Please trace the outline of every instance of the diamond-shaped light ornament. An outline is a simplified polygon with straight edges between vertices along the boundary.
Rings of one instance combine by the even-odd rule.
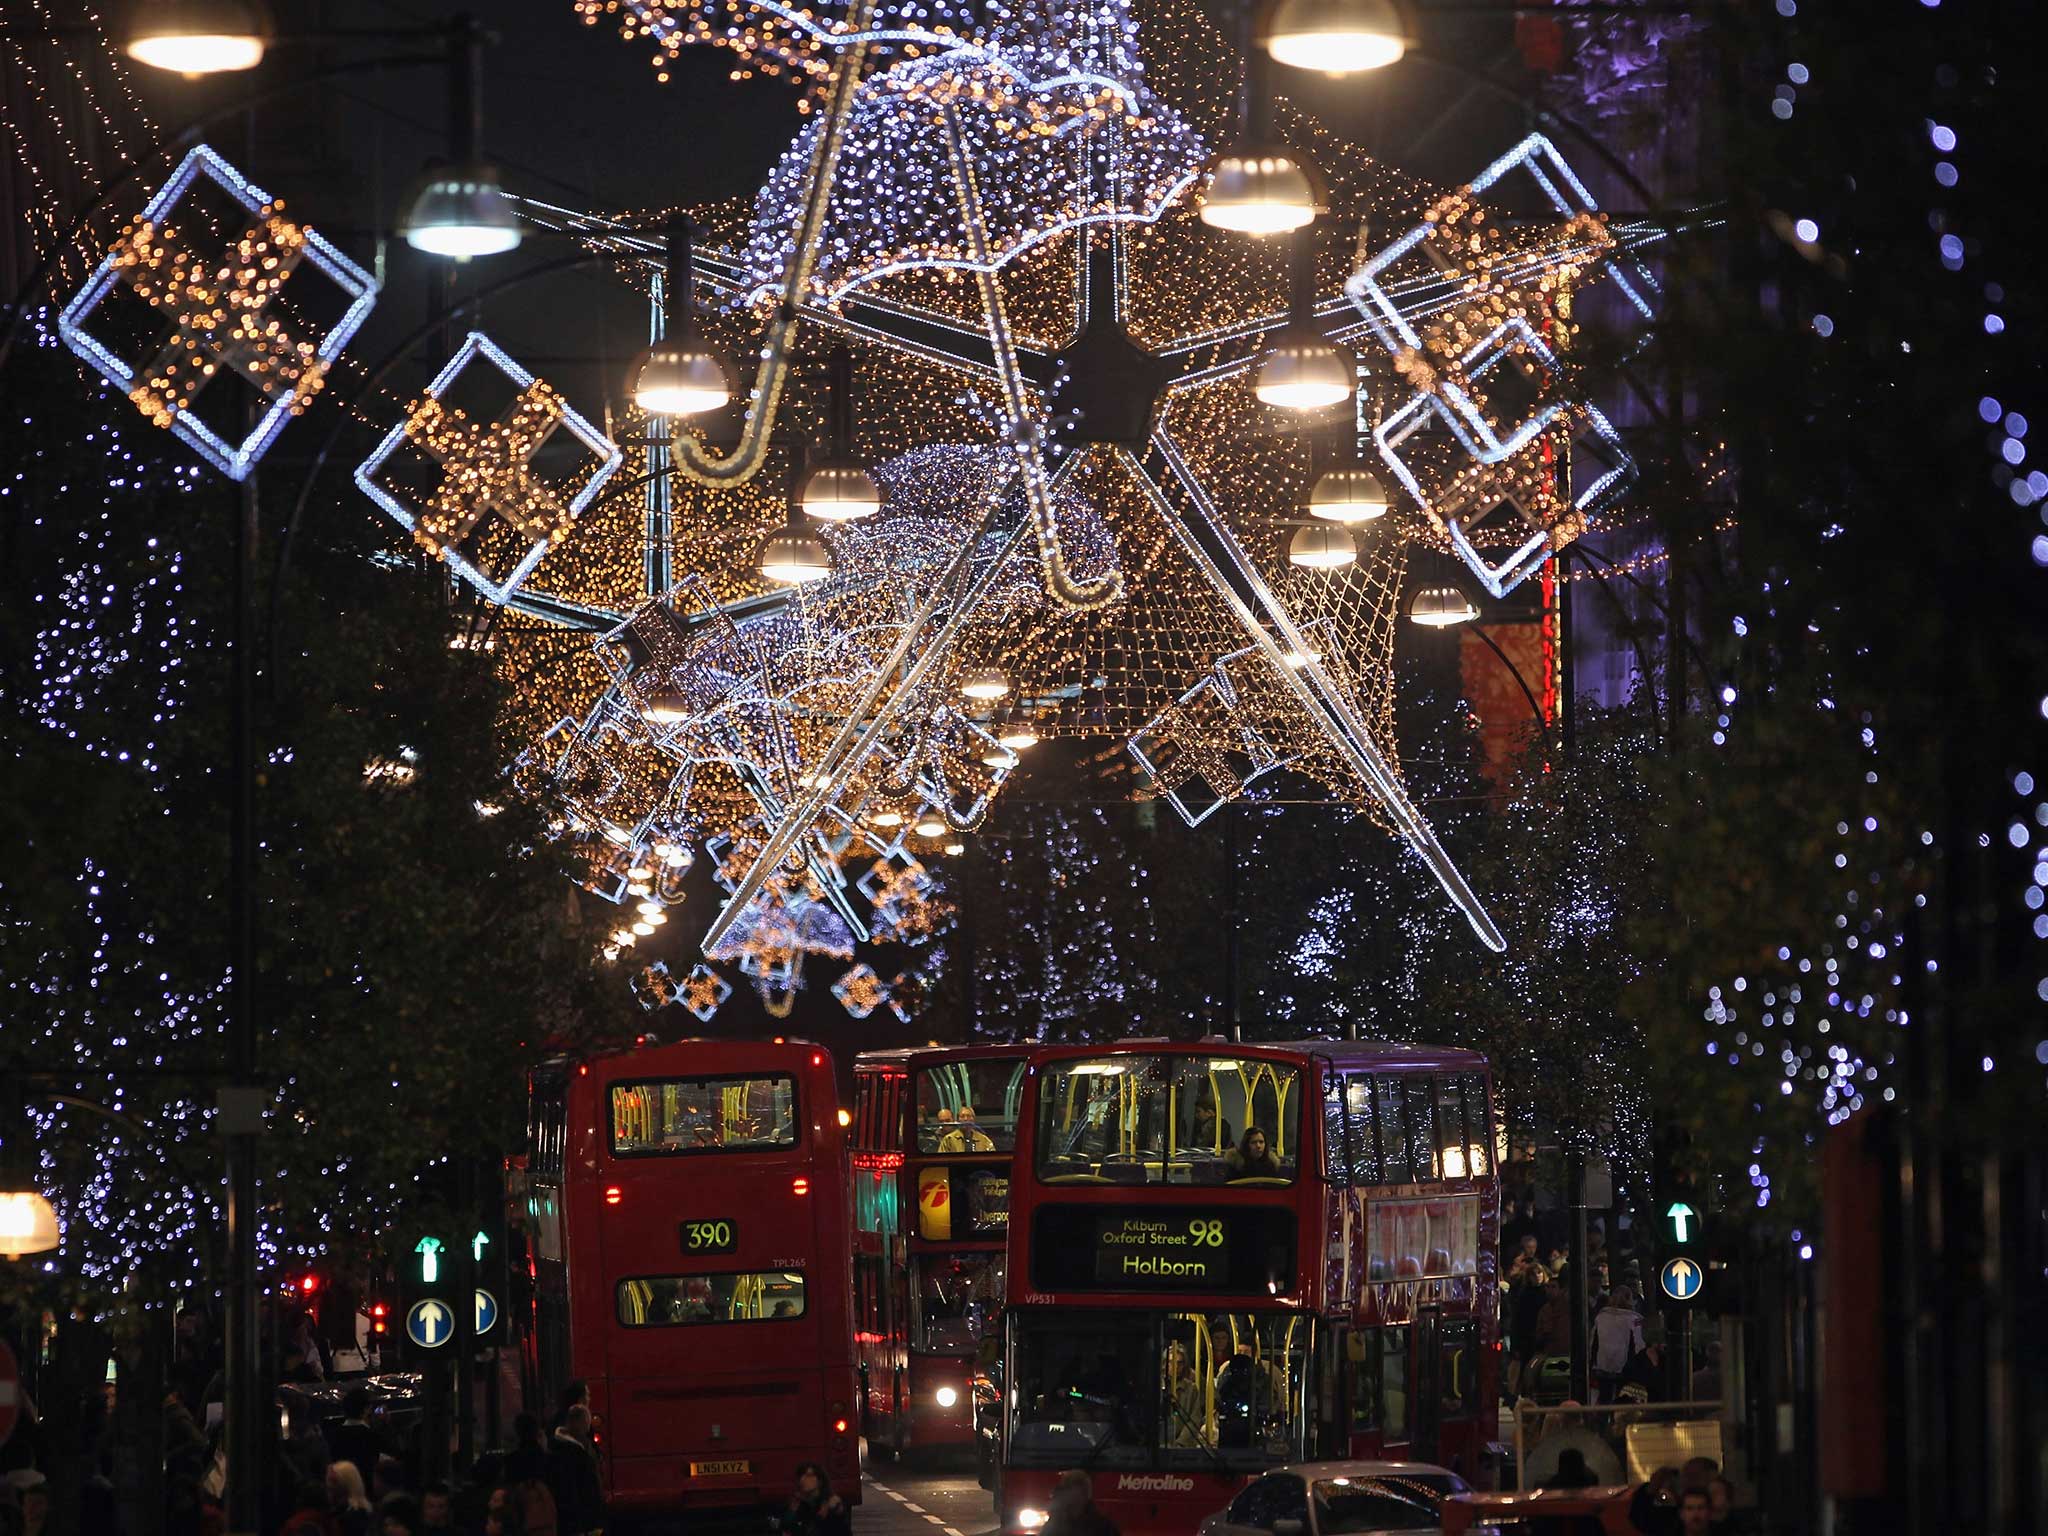
[[[284,218],[281,204],[254,186],[210,147],[192,149],[58,316],[58,332],[67,346],[123,391],[153,423],[169,430],[233,480],[245,479],[284,426],[323,386],[327,372],[376,302],[377,282],[315,231]],[[91,330],[93,321],[110,295],[125,285],[170,326],[146,357],[130,362]],[[302,335],[276,303],[302,266],[310,266],[340,290],[346,308],[323,336]],[[224,375],[235,375],[258,394],[261,410],[241,436],[226,436],[193,410],[203,390]],[[248,214],[247,225],[223,246],[201,239],[179,210],[202,177]]]
[[[861,963],[855,965],[831,985],[831,993],[852,1017],[863,1020],[890,999],[891,989],[867,964]]]
[[[679,1000],[688,1011],[702,1022],[708,1022],[732,993],[732,987],[716,970],[701,962],[692,967],[683,980]]]
[[[531,374],[482,333],[473,331],[407,414],[354,473],[358,486],[422,545],[494,603],[508,602],[551,548],[563,541],[623,459],[623,451],[551,387]],[[456,381],[478,359],[496,368],[519,391],[510,406],[493,422],[485,424],[442,402]],[[596,459],[572,492],[537,473],[532,460],[557,430],[568,430]],[[419,504],[410,504],[378,476],[408,442],[439,465],[439,483]],[[495,559],[481,549],[494,522],[509,529],[510,558]]]
[[[1501,596],[1532,574],[1632,482],[1635,469],[1601,412],[1574,393],[1562,359],[1575,328],[1571,318],[1596,280],[1619,296],[1621,312],[1645,322],[1654,318],[1657,282],[1632,249],[1644,235],[1619,240],[1588,190],[1548,138],[1533,133],[1427,212],[1422,220],[1370,259],[1345,285],[1349,296],[1414,392],[1375,429],[1381,456],[1490,592]],[[1535,193],[1530,216],[1559,220],[1533,244],[1523,228],[1512,241],[1501,234],[1511,175]],[[1450,466],[1432,466],[1402,446],[1425,427],[1442,427],[1456,446]],[[1572,438],[1585,440],[1596,462],[1569,496],[1559,472],[1561,447]],[[1491,518],[1494,532],[1518,519],[1523,526],[1503,555],[1483,552],[1475,530]],[[1444,302],[1417,307],[1415,296],[1441,290]]]

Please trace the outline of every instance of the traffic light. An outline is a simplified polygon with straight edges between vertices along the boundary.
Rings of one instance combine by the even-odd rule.
[[[1676,1198],[1667,1203],[1663,1212],[1664,1236],[1667,1246],[1677,1249],[1699,1246],[1703,1232],[1703,1220],[1697,1208],[1688,1199]]]
[[[373,1336],[381,1337],[388,1336],[390,1307],[382,1300],[372,1301],[369,1311],[371,1332]]]

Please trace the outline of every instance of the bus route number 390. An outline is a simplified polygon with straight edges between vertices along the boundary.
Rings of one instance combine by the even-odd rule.
[[[682,1250],[688,1254],[708,1254],[733,1252],[737,1244],[737,1223],[729,1218],[683,1220],[680,1224],[680,1238]]]

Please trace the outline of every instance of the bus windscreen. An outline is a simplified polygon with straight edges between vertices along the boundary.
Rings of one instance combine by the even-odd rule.
[[[1098,1311],[1071,1317],[1020,1314],[1013,1342],[1016,1390],[1010,1397],[1012,1463],[1019,1466],[1192,1467],[1259,1464],[1289,1455],[1307,1384],[1308,1322],[1288,1313]]]
[[[798,1132],[794,1084],[789,1076],[728,1076],[616,1082],[610,1088],[611,1151],[620,1156],[787,1149],[797,1146]]]
[[[1042,1181],[1149,1184],[1292,1183],[1298,1172],[1300,1096],[1299,1068],[1283,1062],[1224,1056],[1121,1056],[1054,1062],[1044,1068],[1039,1100],[1036,1170]]]

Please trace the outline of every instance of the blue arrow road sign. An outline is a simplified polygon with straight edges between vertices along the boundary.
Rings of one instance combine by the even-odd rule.
[[[1683,1302],[1689,1301],[1697,1295],[1703,1282],[1703,1272],[1695,1261],[1683,1255],[1666,1261],[1659,1271],[1659,1284],[1664,1293],[1673,1300]]]
[[[413,1304],[407,1315],[406,1324],[408,1335],[415,1344],[423,1348],[439,1347],[447,1341],[453,1330],[454,1318],[448,1307],[440,1301],[429,1298]]]
[[[479,1288],[474,1291],[474,1333],[479,1336],[489,1333],[498,1318],[498,1304],[496,1298],[486,1290]]]

